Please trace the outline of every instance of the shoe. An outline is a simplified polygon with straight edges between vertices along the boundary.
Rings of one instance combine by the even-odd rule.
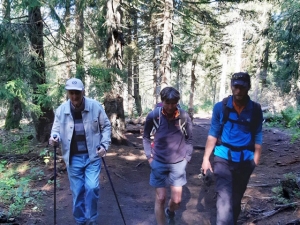
[[[86,222],[76,222],[76,225],[86,225]]]
[[[167,219],[167,224],[174,225],[175,225],[175,212],[171,212],[168,208],[165,208],[165,215]]]

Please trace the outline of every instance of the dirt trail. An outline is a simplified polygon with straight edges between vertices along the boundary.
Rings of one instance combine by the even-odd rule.
[[[298,208],[285,210],[270,217],[264,220],[260,220],[256,223],[249,223],[262,215],[253,213],[253,209],[257,210],[261,212],[274,209],[274,201],[270,198],[275,195],[271,192],[272,187],[276,186],[278,179],[282,178],[283,174],[290,172],[298,172],[300,166],[299,159],[299,143],[291,144],[288,136],[280,132],[269,129],[264,129],[264,138],[263,153],[260,165],[256,168],[250,181],[242,205],[244,211],[240,217],[239,224],[284,224],[298,218],[299,213]],[[154,190],[149,184],[149,180],[150,168],[144,154],[141,135],[139,134],[127,133],[127,137],[136,147],[120,146],[112,146],[105,159],[127,225],[156,225],[154,215]],[[176,216],[178,225],[214,225],[216,215],[214,185],[207,186],[198,176],[204,152],[202,148],[205,144],[210,122],[207,118],[196,118],[194,122],[193,135],[195,149],[193,153],[192,159],[187,168],[187,184],[183,189],[183,198],[181,207]],[[124,224],[113,192],[104,167],[102,165],[101,180],[100,203],[99,209],[100,215],[99,224],[104,225],[120,225]],[[43,200],[45,207],[41,213],[34,213],[30,211],[25,212],[20,220],[22,225],[36,224],[47,225],[53,225],[53,189],[46,184],[46,179],[39,182],[36,188],[45,190],[46,194]],[[57,225],[74,225],[72,214],[71,194],[69,190],[69,184],[66,172],[59,174],[59,187],[57,191]],[[47,174],[53,171],[46,170]]]

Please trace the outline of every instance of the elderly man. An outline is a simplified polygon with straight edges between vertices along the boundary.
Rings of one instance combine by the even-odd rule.
[[[66,81],[65,88],[67,91],[68,100],[62,104],[57,108],[49,142],[51,145],[56,146],[61,143],[63,158],[66,164],[73,198],[73,215],[77,225],[93,225],[97,224],[98,216],[99,184],[100,186],[99,176],[101,168],[101,157],[105,156],[111,141],[111,124],[103,108],[100,103],[84,96],[84,86],[81,80],[76,78],[72,78]]]

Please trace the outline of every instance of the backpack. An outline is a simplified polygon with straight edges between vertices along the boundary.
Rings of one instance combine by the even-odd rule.
[[[151,132],[151,136],[152,134],[153,136],[158,129],[160,125],[161,112],[162,108],[163,107],[157,107],[152,111],[153,115],[153,127]],[[180,111],[179,122],[180,129],[183,135],[184,133],[185,137],[187,136],[187,132],[185,128],[187,121],[188,113],[180,108],[177,109]]]
[[[259,114],[260,112],[260,104],[256,103],[257,102],[252,101],[253,105],[253,109],[251,117],[250,122],[244,121],[245,122],[240,122],[233,120],[232,121],[229,117],[230,111],[232,111],[232,109],[228,107],[227,108],[228,99],[232,96],[228,96],[222,100],[222,111],[223,115],[219,137],[218,144],[221,144],[232,149],[236,151],[241,151],[247,149],[253,150],[254,152],[254,140],[256,128],[257,123],[255,115]],[[246,146],[236,147],[226,143],[224,143],[220,140],[221,134],[222,136],[224,126],[228,120],[233,123],[236,123],[247,126],[250,128],[251,136],[252,136],[250,144]]]

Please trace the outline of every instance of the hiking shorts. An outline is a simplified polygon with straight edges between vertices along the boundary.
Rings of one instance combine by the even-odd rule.
[[[171,164],[162,163],[158,161],[154,160],[150,163],[151,168],[150,181],[150,185],[156,188],[171,186],[180,187],[186,184],[187,183],[186,176],[186,169],[187,161],[183,160],[177,163]]]

